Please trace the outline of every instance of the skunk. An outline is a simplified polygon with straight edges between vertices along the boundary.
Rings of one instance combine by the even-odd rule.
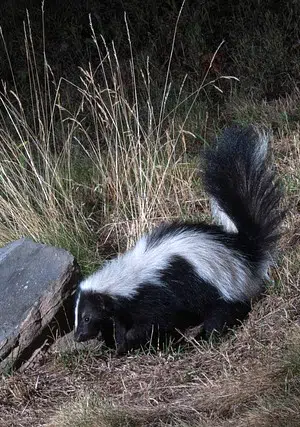
[[[262,294],[269,267],[272,262],[279,234],[279,229],[283,216],[279,206],[282,192],[267,159],[268,138],[253,127],[229,127],[212,147],[205,149],[203,157],[203,186],[211,198],[212,214],[218,224],[210,225],[203,223],[179,223],[163,224],[138,240],[132,249],[105,264],[102,268],[80,283],[76,297],[75,312],[75,340],[82,341],[101,336],[109,346],[115,345],[119,354],[146,343],[154,336],[171,335],[190,327],[202,324],[205,335],[209,336],[213,331],[223,332],[224,328],[229,328],[245,318],[251,309],[251,301]]]

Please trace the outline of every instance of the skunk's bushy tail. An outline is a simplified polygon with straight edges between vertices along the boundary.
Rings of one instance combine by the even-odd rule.
[[[213,214],[226,231],[238,234],[260,252],[260,256],[271,255],[279,236],[279,228],[283,215],[279,208],[281,192],[273,171],[270,166],[267,158],[268,138],[266,134],[260,132],[253,127],[233,127],[226,130],[213,147],[208,148],[204,155],[204,174],[203,179],[205,188],[211,197]]]

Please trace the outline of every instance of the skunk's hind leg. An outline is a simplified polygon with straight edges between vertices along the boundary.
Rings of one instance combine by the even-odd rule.
[[[218,301],[212,308],[205,318],[203,324],[205,337],[207,338],[214,332],[222,333],[223,331],[236,325],[243,320],[244,320],[247,315],[251,309],[251,305],[250,302],[231,302],[220,299]]]

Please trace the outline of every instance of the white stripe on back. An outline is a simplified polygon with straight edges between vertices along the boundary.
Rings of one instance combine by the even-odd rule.
[[[215,236],[211,234],[192,230],[186,230],[179,232],[174,231],[162,237],[158,244],[147,248],[147,239],[145,235],[137,243],[135,247],[117,258],[106,263],[104,267],[83,281],[80,286],[80,290],[89,290],[116,296],[133,297],[142,283],[149,283],[159,286],[164,285],[160,281],[160,271],[166,268],[174,255],[182,256],[192,264],[199,276],[216,287],[227,300],[241,300],[255,296],[260,290],[259,281],[255,279],[243,259],[236,253],[217,240]]]

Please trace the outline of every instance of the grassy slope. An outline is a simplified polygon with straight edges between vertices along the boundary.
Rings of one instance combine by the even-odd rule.
[[[296,34],[297,5],[278,23],[278,11],[272,9],[255,11],[257,22],[265,24],[245,31],[253,2],[224,11],[219,6],[219,26],[230,34],[222,57],[218,53],[210,64],[216,44],[213,27],[204,38],[202,30],[216,10],[213,2],[198,13],[198,20],[185,25],[191,6],[187,4],[177,28],[177,37],[172,51],[172,36],[178,14],[174,1],[172,12],[168,11],[168,54],[161,47],[165,42],[160,21],[153,24],[158,33],[156,48],[164,58],[157,58],[153,42],[148,44],[146,51],[130,54],[130,42],[121,56],[98,40],[98,72],[83,71],[70,81],[56,80],[50,69],[37,63],[29,26],[25,32],[29,83],[23,88],[16,76],[16,84],[1,91],[1,120],[0,243],[25,235],[67,248],[77,256],[85,272],[92,271],[100,260],[128,247],[142,232],[161,220],[181,217],[207,219],[210,213],[196,173],[197,154],[205,142],[220,128],[233,121],[243,123],[253,122],[274,127],[272,144],[274,159],[286,189],[288,213],[284,226],[279,266],[271,272],[274,280],[265,298],[255,306],[246,324],[220,342],[207,345],[191,342],[189,348],[117,358],[98,349],[50,354],[37,366],[26,372],[2,378],[0,392],[0,425],[95,426],[209,426],[298,426],[300,397],[299,264],[299,180],[300,156],[299,97],[296,78],[297,54],[284,61],[280,59]],[[133,28],[132,47],[143,28]],[[228,10],[233,13],[236,31],[230,32],[232,20],[228,19]],[[225,76],[231,73],[242,79],[240,85]],[[146,22],[146,11],[138,11],[142,22]],[[148,64],[146,54],[152,55]]]

